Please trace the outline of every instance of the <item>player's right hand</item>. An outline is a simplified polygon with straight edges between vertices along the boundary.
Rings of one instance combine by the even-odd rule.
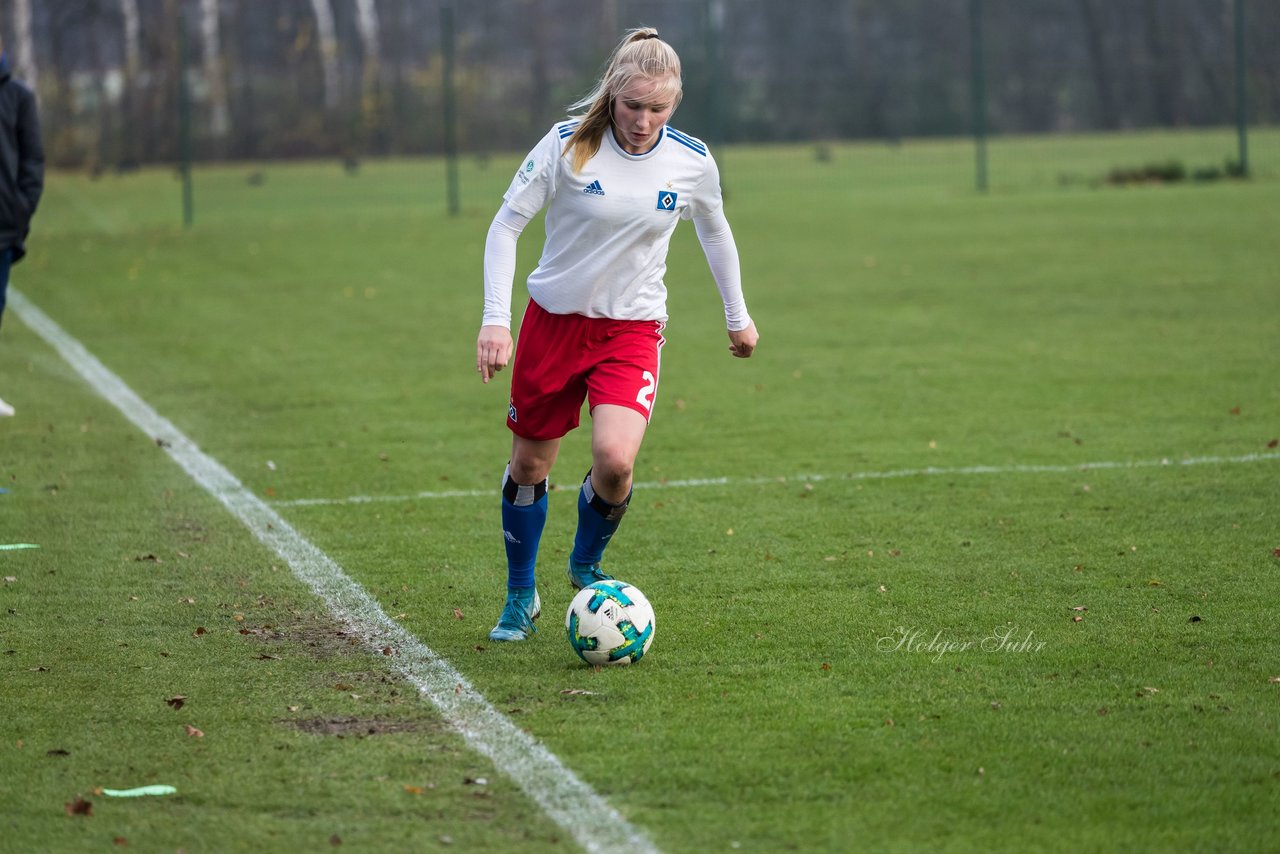
[[[486,325],[481,328],[477,341],[477,357],[476,366],[484,383],[509,364],[514,347],[510,330],[503,326]]]

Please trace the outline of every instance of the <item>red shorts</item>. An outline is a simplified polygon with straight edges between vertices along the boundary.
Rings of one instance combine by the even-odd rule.
[[[585,399],[592,409],[601,404],[625,406],[649,419],[657,389],[664,323],[660,321],[632,321],[551,314],[530,299],[520,327],[514,362],[508,427],[519,436],[538,441],[560,438],[578,426],[581,408]]]

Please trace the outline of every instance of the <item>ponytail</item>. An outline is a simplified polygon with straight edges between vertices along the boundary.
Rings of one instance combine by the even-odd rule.
[[[604,135],[612,126],[612,104],[615,97],[640,78],[666,82],[671,92],[673,105],[678,105],[682,96],[680,59],[672,47],[658,37],[657,29],[637,28],[627,32],[610,56],[603,74],[589,94],[569,107],[570,112],[586,109],[585,113],[572,116],[581,122],[565,145],[564,153],[572,152],[572,167],[577,174],[599,150]]]

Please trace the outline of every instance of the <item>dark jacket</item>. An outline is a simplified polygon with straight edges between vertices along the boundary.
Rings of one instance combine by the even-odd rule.
[[[24,242],[43,189],[44,158],[34,93],[26,86],[12,77],[7,54],[0,54],[0,249],[13,249],[13,261],[19,260],[25,253]]]

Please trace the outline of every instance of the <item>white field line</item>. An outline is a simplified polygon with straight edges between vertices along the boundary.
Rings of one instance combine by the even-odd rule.
[[[933,467],[834,474],[809,474],[786,476],[741,478],[721,477],[634,483],[634,489],[669,489],[701,487],[872,480],[915,477],[1087,472],[1093,470],[1105,470],[1208,465],[1242,464],[1280,460],[1280,453],[1254,453],[1240,456],[1207,456],[1178,459],[1091,462],[1071,465],[985,465],[962,467]],[[410,495],[354,496],[342,498],[315,498],[278,501],[273,505],[291,507],[395,502],[456,498],[495,498],[497,488],[490,490],[425,491]]]
[[[491,705],[457,670],[387,615],[372,596],[327,555],[292,528],[283,517],[244,487],[225,467],[205,453],[24,296],[11,288],[7,299],[19,318],[60,354],[88,384],[148,436],[157,442],[197,483],[218,500],[264,544],[287,562],[294,574],[324,601],[333,616],[359,635],[370,651],[381,656],[381,649],[391,647],[398,653],[385,660],[439,709],[447,723],[460,733],[471,748],[487,757],[588,852],[657,852],[656,846],[546,748]]]

